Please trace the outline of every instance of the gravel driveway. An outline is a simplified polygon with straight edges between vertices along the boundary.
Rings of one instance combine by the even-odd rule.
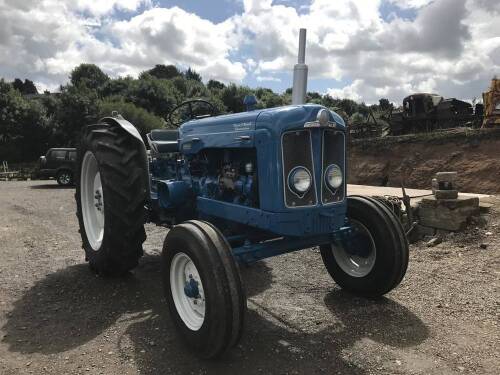
[[[343,292],[332,282],[322,264],[318,251],[313,249],[274,258],[241,270],[247,289],[249,310],[245,332],[239,346],[220,361],[202,361],[186,351],[176,336],[163,300],[160,278],[159,254],[166,230],[151,225],[147,226],[146,255],[133,273],[122,279],[101,278],[92,274],[84,261],[75,214],[74,189],[62,189],[50,181],[0,182],[0,374],[259,374],[449,374],[462,373],[497,374],[500,367],[499,291],[500,261],[500,204],[498,199],[487,218],[488,224],[471,228],[467,233],[448,236],[436,247],[428,248],[422,243],[411,246],[410,266],[402,284],[385,298],[374,301],[354,297]]]

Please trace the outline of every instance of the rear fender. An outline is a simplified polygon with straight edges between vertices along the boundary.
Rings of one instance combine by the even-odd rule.
[[[136,145],[137,143],[138,150],[141,154],[143,161],[144,174],[143,178],[147,181],[148,197],[150,197],[151,191],[151,184],[149,170],[149,165],[146,147],[144,142],[139,132],[133,124],[126,120],[119,114],[114,114],[114,112],[112,117],[104,117],[99,121],[110,125],[114,124],[119,126],[123,129],[134,138]]]
[[[117,124],[131,135],[136,138],[145,146],[144,142],[140,134],[134,125],[133,125],[128,121],[124,119],[121,115],[118,114],[112,117],[106,117],[102,118],[100,122],[103,122],[109,124]]]

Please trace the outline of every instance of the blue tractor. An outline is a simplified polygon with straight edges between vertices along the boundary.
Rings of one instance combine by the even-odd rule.
[[[408,244],[399,220],[383,203],[367,197],[346,195],[346,126],[339,115],[322,106],[302,104],[212,117],[212,109],[201,117],[193,108],[210,104],[200,101],[189,101],[170,118],[181,125],[176,130],[153,130],[144,140],[133,125],[117,114],[103,119],[97,124],[86,127],[83,131],[77,157],[76,190],[77,213],[84,250],[91,268],[99,274],[120,275],[134,269],[143,253],[142,245],[146,238],[144,224],[150,222],[170,228],[164,242],[162,257],[164,291],[171,317],[185,342],[200,356],[210,358],[219,356],[237,343],[243,329],[246,300],[238,266],[293,251],[318,247],[327,271],[339,286],[356,295],[375,297],[389,292],[401,282],[408,266]]]

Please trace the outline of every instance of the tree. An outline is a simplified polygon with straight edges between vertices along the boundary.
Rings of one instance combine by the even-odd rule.
[[[96,91],[82,83],[77,86],[70,85],[63,87],[60,96],[60,105],[55,116],[56,132],[57,139],[61,146],[68,146],[76,144],[81,130],[83,126],[96,122],[98,119],[98,96]]]
[[[21,79],[17,78],[16,77],[12,83],[12,87],[21,93],[22,93],[24,87],[23,82]]]
[[[136,106],[132,103],[128,103],[121,99],[108,98],[99,102],[98,106],[99,108],[99,117],[109,116],[114,111],[116,111],[133,124],[139,131],[145,140],[145,135],[153,129],[159,128],[163,128],[166,126],[166,122],[160,117],[156,116],[144,109]]]
[[[256,89],[256,95],[259,100],[257,107],[260,108],[271,108],[285,105],[285,98],[275,93],[269,89]]]
[[[220,92],[220,97],[225,106],[229,112],[235,113],[242,112],[246,110],[245,106],[243,102],[245,96],[249,94],[253,94],[253,92],[250,88],[243,86],[236,86],[235,84],[231,84],[226,87]]]
[[[184,75],[187,80],[194,80],[200,82],[202,82],[202,78],[201,75],[194,70],[189,67],[185,72]]]
[[[321,94],[317,92],[307,92],[307,98],[312,100],[315,99],[321,100],[322,98]]]
[[[343,99],[337,104],[349,117],[352,116],[356,111],[357,113],[357,108],[358,106],[356,102],[350,99]]]
[[[392,103],[387,99],[385,98],[381,98],[379,101],[379,108],[384,111],[386,111],[393,107]]]
[[[209,90],[208,90],[202,82],[195,80],[187,80],[186,83],[186,97],[189,98],[199,98],[208,97],[210,94]]]
[[[212,91],[225,89],[225,87],[224,83],[221,82],[216,80],[210,79],[207,84],[207,88]]]
[[[36,87],[33,82],[33,81],[26,79],[25,80],[23,86],[23,94],[30,95],[34,95],[38,94],[38,91]]]
[[[21,79],[17,78],[16,77],[12,84],[13,88],[19,91],[22,95],[38,94],[38,93],[37,89],[32,80],[25,79],[24,84]]]
[[[100,87],[98,91],[101,97],[119,96],[126,97],[132,89],[134,85],[134,79],[130,77],[118,77],[120,78],[110,80],[106,82]]]
[[[46,151],[47,144],[50,132],[47,126],[47,119],[45,115],[45,110],[42,104],[37,101],[31,101],[24,98],[19,90],[13,88],[13,86],[0,79],[0,159],[11,161],[26,161],[33,160]]]
[[[145,72],[159,79],[170,79],[181,76],[182,74],[175,65],[168,65],[158,64],[153,68]]]
[[[97,66],[93,64],[81,64],[73,69],[70,75],[70,80],[73,86],[78,86],[83,85],[90,89],[96,90],[107,82],[110,78]]]
[[[176,100],[181,96],[172,82],[169,80],[158,79],[148,74],[141,79],[135,81],[131,87],[126,99],[134,104],[147,110],[165,119],[169,112],[174,108],[178,101]]]

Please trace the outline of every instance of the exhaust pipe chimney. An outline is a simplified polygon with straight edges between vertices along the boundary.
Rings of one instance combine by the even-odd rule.
[[[307,87],[308,66],[305,63],[306,34],[306,29],[300,29],[299,39],[299,43],[298,62],[294,67],[293,77],[292,100],[292,104],[297,105],[305,103]]]

